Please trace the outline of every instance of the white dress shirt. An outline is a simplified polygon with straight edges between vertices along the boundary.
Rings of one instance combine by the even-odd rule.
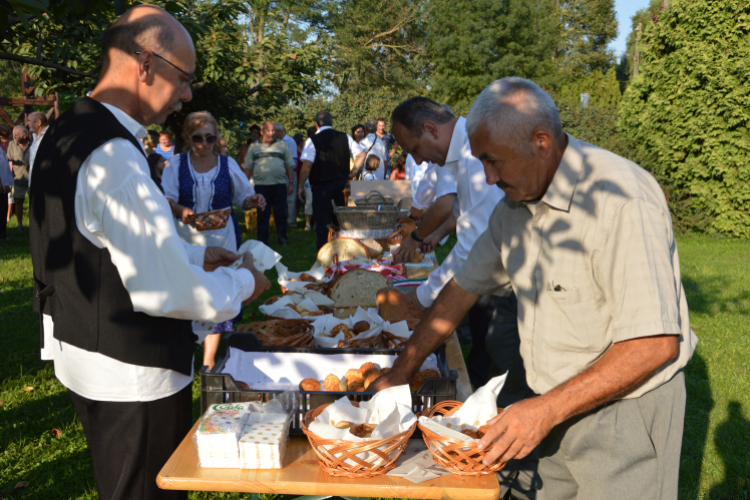
[[[378,169],[375,173],[378,180],[385,180],[386,171],[385,160],[388,153],[385,145],[382,140],[373,133],[366,136],[359,144],[361,150],[366,152],[366,157],[372,154],[376,155],[380,160],[380,164]]]
[[[426,171],[428,166],[428,162],[423,162],[417,165],[412,156],[408,153],[405,164],[406,179],[411,181],[412,194],[412,198],[415,199],[419,184],[424,177]]]
[[[304,146],[300,159],[302,161],[306,160],[314,163],[316,154],[316,150],[314,145],[310,138],[308,138]],[[360,146],[351,136],[347,134],[350,153],[350,158],[356,158],[362,151]],[[316,135],[328,129],[332,129],[332,126],[324,126],[317,129]]]
[[[29,174],[29,179],[28,181],[30,187],[31,181],[32,171],[36,154],[40,144],[49,126],[45,126],[39,134],[33,134],[33,141],[30,147]]]
[[[456,182],[453,176],[449,170],[445,168],[439,168],[435,163],[428,163],[418,187],[411,206],[420,210],[425,210],[437,199],[445,195],[457,193]]]
[[[94,151],[83,163],[78,173],[75,197],[75,214],[77,228],[94,246],[108,250],[136,311],[155,316],[189,320],[220,322],[231,319],[239,313],[242,301],[251,295],[255,286],[253,275],[245,269],[220,268],[213,272],[205,272],[202,267],[205,248],[189,246],[182,241],[175,230],[170,209],[166,199],[151,178],[146,158],[126,139],[118,138],[109,141]],[[194,377],[171,370],[127,364],[99,353],[84,350],[52,338],[54,325],[51,317],[44,315],[45,351],[51,352],[57,377],[65,387],[88,399],[103,401],[152,401],[173,395],[188,385]],[[146,130],[132,118],[114,106],[103,104],[138,140],[146,135]]]
[[[293,138],[286,134],[283,138],[284,143],[286,144],[290,151],[294,162],[293,168],[296,172],[297,160],[297,145]],[[297,196],[294,193],[293,196]]]
[[[233,252],[238,251],[234,225],[230,219],[224,228],[205,231],[198,231],[190,226],[182,223],[179,219],[173,218],[179,235],[187,242],[193,245],[204,246],[219,246]],[[196,173],[188,154],[188,168],[194,180],[193,196],[195,204],[193,209],[196,214],[212,210],[212,205],[214,193],[214,182],[220,171],[218,167],[219,159],[217,165],[206,173]],[[232,184],[232,203],[241,208],[246,198],[255,194],[255,190],[248,180],[246,175],[233,158],[227,157],[228,169]],[[179,202],[179,169],[180,155],[174,155],[167,164],[162,174],[162,185],[164,189],[164,196],[176,202]],[[231,206],[221,208],[231,208]]]
[[[457,215],[456,231],[458,241],[440,267],[429,276],[428,280],[417,288],[417,296],[423,306],[429,307],[444,287],[465,262],[474,243],[487,228],[489,218],[495,207],[505,195],[499,187],[487,184],[482,162],[472,155],[468,135],[466,131],[466,118],[459,117],[454,128],[445,164],[443,167],[437,167],[439,180],[443,170],[453,174],[457,191]],[[441,190],[439,181],[437,191]]]

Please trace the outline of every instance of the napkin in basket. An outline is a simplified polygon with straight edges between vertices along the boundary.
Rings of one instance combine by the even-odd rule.
[[[461,433],[462,430],[470,429],[475,431],[489,420],[497,416],[497,397],[505,382],[507,373],[492,379],[468,398],[461,408],[450,417],[436,416],[431,418],[423,417],[418,418],[420,424],[439,435],[467,442],[476,442],[480,441]]]
[[[280,285],[288,290],[293,290],[302,289],[310,282],[301,281],[297,281],[303,272],[298,273],[290,272],[287,267],[280,263],[276,264],[276,268],[278,275],[278,282]],[[325,273],[325,268],[320,267],[306,272],[309,275],[315,278],[319,281],[330,281],[330,277],[327,277]]]
[[[263,243],[256,240],[248,240],[241,245],[237,252],[241,257],[238,261],[234,262],[231,267],[238,269],[244,259],[243,254],[246,252],[251,252],[253,256],[254,264],[256,268],[264,272],[270,269],[280,262],[282,256]]]
[[[286,306],[291,305],[295,305],[295,301],[289,296],[285,296],[270,305],[263,305],[259,306],[260,311],[267,316],[284,319],[302,319],[302,316],[295,310]],[[296,308],[303,308],[311,312],[319,312],[319,309],[312,300],[306,298],[296,304]]]
[[[330,314],[317,317],[312,323],[315,330],[314,335],[315,345],[319,347],[334,348],[338,346],[338,342],[345,339],[345,335],[342,331],[332,337],[329,334],[333,328],[343,324],[350,329],[352,328],[352,323],[351,319],[344,320],[337,318]]]

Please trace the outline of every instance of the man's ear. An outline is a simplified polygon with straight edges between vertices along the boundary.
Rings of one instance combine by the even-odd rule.
[[[539,151],[540,155],[543,159],[548,159],[553,155],[554,143],[552,136],[547,130],[541,129],[537,129],[533,135],[532,143],[533,143],[535,148]]]
[[[439,140],[439,130],[437,126],[434,122],[427,120],[423,125],[423,133],[427,133],[431,135],[435,140]]]
[[[141,51],[141,53],[137,56],[139,81],[150,85],[153,81],[155,74],[155,66],[157,62],[156,59],[151,52],[145,51]]]

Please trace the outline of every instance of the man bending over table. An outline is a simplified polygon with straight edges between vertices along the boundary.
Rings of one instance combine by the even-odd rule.
[[[529,385],[539,396],[519,401],[490,422],[492,427],[479,443],[480,449],[495,443],[485,462],[522,458],[540,445],[538,499],[589,499],[676,498],[685,405],[684,369],[698,341],[691,329],[669,209],[662,190],[651,174],[629,161],[563,133],[557,108],[548,94],[531,81],[515,77],[495,81],[482,92],[472,107],[466,126],[473,154],[483,162],[488,184],[496,184],[507,196],[493,211],[487,231],[478,238],[463,266],[441,292],[390,371],[373,384],[376,390],[407,383],[426,357],[448,338],[464,315],[481,296],[511,285],[517,296],[521,351]]]

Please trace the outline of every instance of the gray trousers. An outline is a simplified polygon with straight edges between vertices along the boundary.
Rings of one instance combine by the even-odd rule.
[[[680,371],[667,383],[639,398],[614,401],[597,410],[573,418],[555,427],[540,445],[539,473],[542,482],[536,494],[539,500],[588,500],[677,499],[678,481],[686,398],[684,371]]]

